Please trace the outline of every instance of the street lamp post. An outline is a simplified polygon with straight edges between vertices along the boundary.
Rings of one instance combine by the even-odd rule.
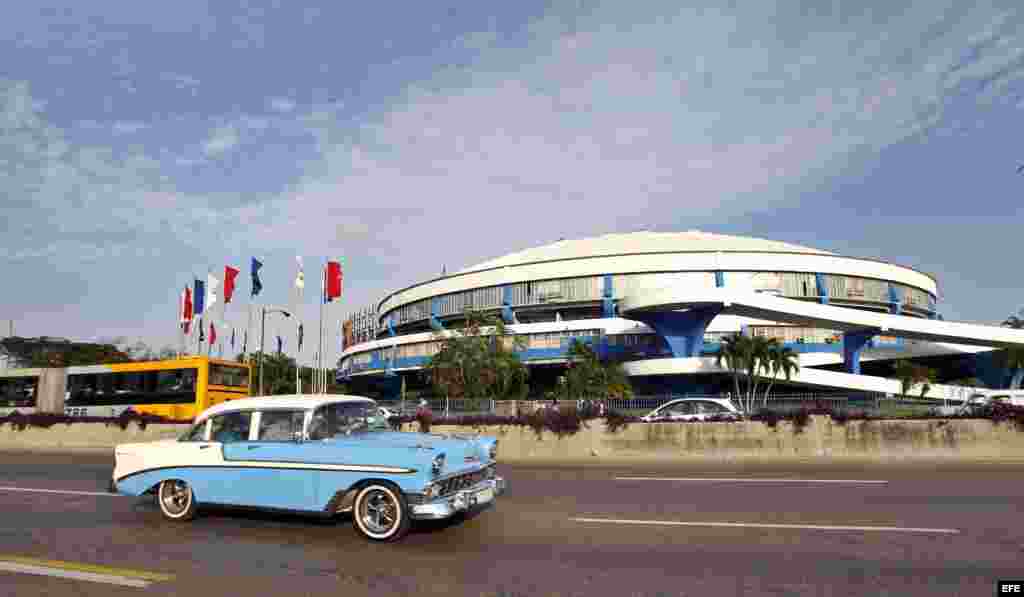
[[[268,310],[265,306],[261,308],[261,329],[260,346],[259,361],[258,365],[259,369],[259,395],[263,397],[263,368],[262,364],[263,358],[263,354],[265,350],[265,321],[267,313],[281,313],[287,318],[291,315],[288,311],[281,309],[272,309]]]

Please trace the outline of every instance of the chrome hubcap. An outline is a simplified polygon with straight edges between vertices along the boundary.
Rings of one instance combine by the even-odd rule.
[[[373,490],[364,497],[361,505],[359,515],[364,526],[371,532],[375,534],[384,534],[393,528],[397,521],[397,504],[389,494],[382,490]]]
[[[161,500],[165,510],[174,515],[180,514],[186,510],[189,505],[190,498],[188,485],[182,481],[174,481],[163,485],[161,493]]]

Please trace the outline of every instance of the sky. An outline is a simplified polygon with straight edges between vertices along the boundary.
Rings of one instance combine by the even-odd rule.
[[[181,0],[165,5],[117,0],[40,1],[7,5],[0,27],[0,284],[0,320],[13,320],[16,335],[147,343],[156,348],[179,346],[178,303],[184,285],[230,265],[242,270],[235,299],[225,310],[221,335],[246,328],[251,305],[291,306],[299,256],[308,279],[300,313],[305,326],[304,363],[318,328],[318,270],[327,257],[345,259],[345,295],[327,311],[328,322],[410,284],[530,246],[613,232],[699,230],[793,242],[852,256],[884,259],[933,273],[940,281],[940,311],[946,319],[998,322],[1024,305],[1019,271],[1024,157],[1024,9],[1018,0],[686,2],[447,2],[271,2]],[[267,337],[283,336],[285,352],[295,355],[294,321],[268,316]],[[250,302],[249,259],[261,259],[263,292]],[[328,356],[341,352],[335,324]]]

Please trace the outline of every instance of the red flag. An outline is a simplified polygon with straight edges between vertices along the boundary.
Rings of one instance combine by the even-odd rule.
[[[326,284],[326,300],[330,301],[341,296],[342,290],[342,274],[341,263],[337,261],[328,261],[327,266],[326,275],[327,279]]]
[[[216,342],[216,329],[212,320],[210,323],[210,330],[209,345],[212,347]]]
[[[224,296],[225,304],[230,303],[235,287],[235,278],[240,273],[239,270],[230,266],[226,266],[224,276]]]
[[[193,312],[191,289],[187,286],[186,286],[183,293],[180,308],[180,323],[182,326],[185,334],[188,334]]]

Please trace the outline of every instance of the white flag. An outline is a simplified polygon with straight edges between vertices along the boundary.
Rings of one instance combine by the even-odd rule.
[[[204,309],[209,310],[217,303],[217,288],[219,284],[219,280],[211,274],[208,274],[207,286],[206,287],[207,300]]]
[[[301,257],[296,257],[298,264],[299,270],[295,282],[295,287],[300,290],[304,290],[304,283],[305,285],[303,266]]]

